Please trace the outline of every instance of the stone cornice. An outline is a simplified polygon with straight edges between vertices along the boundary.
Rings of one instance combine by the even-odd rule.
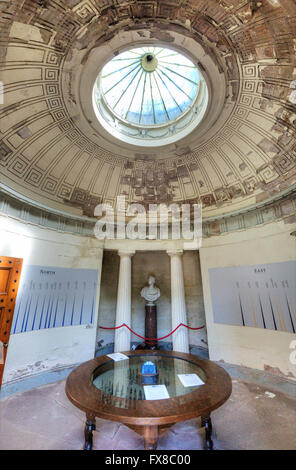
[[[15,218],[23,222],[63,232],[86,236],[94,236],[93,228],[97,219],[93,218],[80,216],[47,207],[13,191],[3,185],[0,185],[0,214]],[[293,222],[296,217],[296,189],[291,187],[288,191],[284,192],[271,201],[257,204],[253,207],[222,216],[203,219],[203,233],[204,237],[246,229],[279,220],[284,219],[288,222]]]

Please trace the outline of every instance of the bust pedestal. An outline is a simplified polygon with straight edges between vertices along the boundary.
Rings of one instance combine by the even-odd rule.
[[[145,305],[145,337],[148,338],[157,338],[157,308],[155,304],[149,304],[149,303]],[[147,349],[151,349],[157,347],[157,341],[145,341],[145,345]]]
[[[160,296],[160,289],[155,286],[155,277],[150,275],[148,279],[148,286],[144,287],[141,291],[141,297],[146,300],[145,311],[145,337],[153,339],[153,338],[157,338],[157,308],[155,302]],[[145,341],[145,349],[155,349],[157,346],[157,341]]]

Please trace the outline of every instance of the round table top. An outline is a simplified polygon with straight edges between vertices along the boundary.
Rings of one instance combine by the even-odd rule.
[[[107,356],[101,356],[86,362],[77,367],[68,377],[66,384],[66,393],[70,401],[76,406],[90,415],[134,425],[160,425],[174,423],[200,416],[208,416],[212,411],[220,406],[229,398],[232,388],[231,378],[226,371],[211,361],[202,359],[197,356],[173,351],[159,351],[141,350],[123,352],[129,359],[116,362]],[[158,400],[146,400],[144,390],[139,372],[145,361],[151,361],[155,363],[158,373],[157,384],[165,385],[170,398]],[[204,385],[184,387],[178,374],[196,374],[204,383]]]

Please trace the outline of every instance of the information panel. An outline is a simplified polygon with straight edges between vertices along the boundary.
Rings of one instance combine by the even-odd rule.
[[[215,323],[262,328],[295,333],[296,327],[296,261],[251,266],[229,267],[222,267],[209,269],[212,303]]]
[[[75,325],[92,324],[94,319],[94,312],[97,287],[98,274],[98,270],[78,269],[73,269],[27,265],[22,270],[21,282],[17,298],[12,329],[12,334],[20,333],[35,330]]]

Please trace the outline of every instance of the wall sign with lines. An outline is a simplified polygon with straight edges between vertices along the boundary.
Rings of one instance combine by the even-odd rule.
[[[95,312],[95,304],[98,276],[98,270],[60,268],[39,266],[26,265],[22,272],[20,288],[18,293],[15,310],[12,328],[12,334],[28,332],[28,331],[59,327],[89,324],[93,324]]]
[[[211,293],[214,318],[214,323],[262,328],[295,333],[296,329],[296,261],[249,266],[213,268],[209,269]]]

